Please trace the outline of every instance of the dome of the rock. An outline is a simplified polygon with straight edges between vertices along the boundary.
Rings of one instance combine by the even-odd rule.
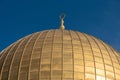
[[[34,33],[23,38],[17,41],[2,51],[0,57],[0,80],[120,80],[120,57],[119,53],[110,46],[105,43],[102,41],[90,35],[83,33],[75,31],[69,30],[62,30],[56,29],[58,30],[48,30],[35,33]]]

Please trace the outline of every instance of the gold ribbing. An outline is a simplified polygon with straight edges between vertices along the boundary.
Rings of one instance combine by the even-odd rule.
[[[33,42],[32,46],[33,44],[31,52],[30,58],[29,62],[30,60],[29,64],[28,75],[28,80],[32,80],[31,79],[32,76],[30,76],[31,72],[31,69],[30,69],[32,65],[31,65],[33,60],[35,59],[32,58],[34,53],[35,53],[34,50],[36,46],[35,47],[37,40],[38,42],[39,36],[40,38],[40,33],[38,33],[34,35],[30,41],[34,41]],[[26,49],[27,49],[27,48],[26,47]],[[37,65],[37,62],[36,63]]]
[[[112,55],[111,57],[110,52],[113,52],[109,50],[111,50],[112,49],[108,50],[109,46],[108,48],[107,45],[106,45],[101,41],[100,41],[102,45],[103,45],[107,52],[110,59],[112,65],[115,65],[113,64]],[[113,74],[114,78],[115,79],[116,79],[115,70],[114,66],[112,66],[114,75]]]
[[[20,59],[20,65],[18,71],[18,80],[20,80],[20,73],[22,64],[23,56],[25,52],[26,48],[30,41],[33,37],[33,35],[29,35],[31,36],[27,36],[25,41],[24,42],[25,46],[24,44],[24,48]],[[25,42],[26,42],[26,43],[25,44]]]
[[[13,75],[14,76],[16,75],[11,74],[13,66],[13,64],[15,60],[16,56],[14,55],[17,55],[17,52],[21,46],[21,45],[24,40],[23,38],[19,43],[19,44],[15,46],[18,46],[12,49],[13,51],[12,50],[9,54],[13,52],[11,62],[10,66],[9,66],[8,79],[9,80],[13,79]],[[11,75],[12,75],[12,76],[11,77]]]
[[[100,52],[103,63],[105,73],[104,71],[104,76],[106,79],[106,74],[105,61],[104,56],[101,48],[101,44],[99,44],[99,41],[95,38],[91,36],[91,37],[97,45],[98,48]]]

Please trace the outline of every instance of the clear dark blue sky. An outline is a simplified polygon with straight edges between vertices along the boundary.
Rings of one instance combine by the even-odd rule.
[[[120,0],[0,0],[0,51],[2,50],[12,43],[21,38],[25,36],[34,32],[50,29],[57,29],[59,26],[59,15],[64,12],[67,15],[65,19],[65,23],[66,29],[69,29],[77,31],[84,32],[88,34],[90,34],[102,40],[110,45],[114,48],[120,51]]]

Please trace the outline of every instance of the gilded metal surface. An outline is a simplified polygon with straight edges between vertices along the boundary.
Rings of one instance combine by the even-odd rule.
[[[10,46],[1,52],[0,59],[0,80],[120,80],[120,55],[111,47],[100,40],[95,38],[95,37],[83,33],[67,30],[47,30],[49,31],[44,31],[32,34],[21,39]]]

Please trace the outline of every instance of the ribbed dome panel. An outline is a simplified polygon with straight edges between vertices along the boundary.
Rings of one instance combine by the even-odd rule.
[[[88,35],[87,34],[69,30],[45,30],[47,31],[38,32],[25,37],[14,43],[0,53],[0,80],[120,80],[120,55],[113,48],[106,44],[102,41],[92,36]]]

